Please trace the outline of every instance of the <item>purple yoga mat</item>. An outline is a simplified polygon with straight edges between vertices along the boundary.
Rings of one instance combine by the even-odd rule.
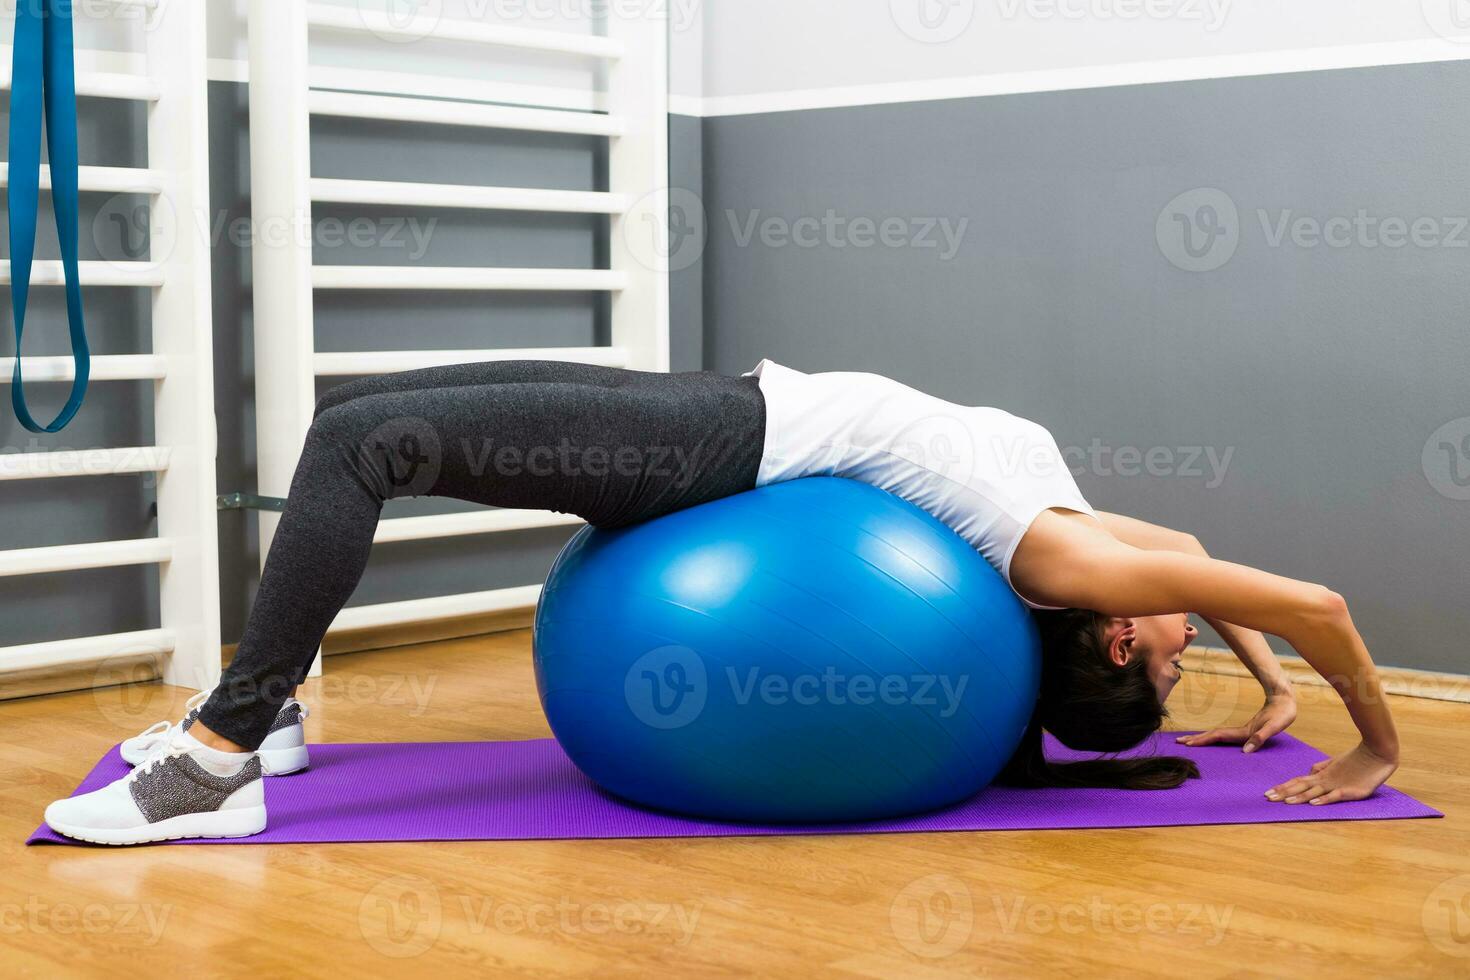
[[[1248,757],[1236,747],[1190,748],[1173,743],[1178,732],[1160,733],[1134,753],[1178,754],[1195,758],[1204,777],[1169,791],[990,788],[947,810],[901,819],[832,825],[766,826],[700,820],[640,809],[603,793],[574,767],[553,739],[512,742],[341,744],[312,745],[310,770],[265,780],[270,826],[255,837],[221,841],[179,841],[170,843],[278,843],[699,837],[1102,828],[1439,817],[1443,814],[1395,790],[1383,787],[1371,799],[1322,807],[1269,803],[1261,794],[1271,786],[1306,772],[1324,754],[1287,735],[1278,736],[1262,750]],[[115,747],[76,790],[88,792],[128,772]],[[74,843],[41,826],[26,843]],[[1058,759],[1085,757],[1049,742],[1048,755]]]

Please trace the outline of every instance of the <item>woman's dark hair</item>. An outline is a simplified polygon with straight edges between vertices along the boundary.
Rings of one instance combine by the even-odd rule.
[[[1041,693],[1020,746],[996,781],[1002,784],[1027,787],[1096,787],[1138,789],[1170,789],[1200,775],[1195,762],[1179,757],[1102,758],[1068,763],[1050,763],[1043,755],[1042,730],[1049,731],[1064,745],[1075,750],[1114,754],[1135,746],[1160,728],[1167,714],[1140,658],[1120,667],[1109,660],[1104,627],[1107,618],[1088,610],[1036,611],[1035,616],[1042,638]]]

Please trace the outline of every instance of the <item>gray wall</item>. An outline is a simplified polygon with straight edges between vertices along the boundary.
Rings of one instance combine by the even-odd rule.
[[[669,125],[671,237],[669,241],[670,270],[671,369],[675,371],[699,370],[704,366],[705,348],[703,329],[704,282],[705,270],[702,252],[695,248],[686,253],[682,237],[690,227],[698,227],[695,217],[684,210],[681,203],[690,199],[673,191],[686,191],[698,198],[702,193],[704,174],[702,120],[676,115],[670,117]],[[675,258],[686,256],[690,259],[687,264]]]
[[[313,126],[313,166],[315,175],[594,190],[606,187],[605,150],[595,138],[318,119]],[[324,350],[584,345],[607,341],[606,300],[578,294],[319,293],[316,304],[317,348]],[[317,209],[316,259],[324,263],[593,267],[605,263],[606,219],[572,215],[525,215],[503,212],[418,212],[325,207]],[[211,172],[216,413],[219,427],[218,482],[221,491],[255,490],[255,429],[249,235],[237,236],[249,214],[247,92],[243,85],[219,82],[210,85]],[[355,605],[539,582],[570,529],[556,528],[480,537],[387,545],[378,549],[351,603]],[[137,567],[0,580],[0,643],[24,643],[157,625],[156,569]],[[139,476],[0,483],[0,550],[154,535],[151,483]],[[57,435],[31,437],[7,411],[0,412],[0,452],[152,443],[151,388],[147,383],[94,383],[78,419]],[[251,512],[230,511],[219,515],[224,640],[238,640],[258,577],[257,521]],[[97,100],[81,101],[81,162],[142,166],[146,159],[143,116]],[[133,290],[87,290],[91,348],[97,353],[147,352],[150,346],[147,297]],[[83,195],[82,258],[145,256],[143,237],[125,236],[99,213],[145,218],[146,200]],[[67,342],[59,290],[34,290],[26,354],[65,353]],[[426,498],[389,502],[386,517],[452,512],[463,504]],[[31,385],[26,386],[36,417],[48,418],[65,399],[64,385]],[[672,338],[676,366],[697,367],[701,356],[697,322]],[[345,240],[346,221],[367,218],[366,239]],[[42,228],[37,255],[56,257],[54,232]],[[677,165],[697,181],[698,156],[683,155]],[[417,239],[407,219],[419,220]]]
[[[1218,556],[1329,584],[1346,594],[1372,650],[1386,664],[1465,671],[1470,618],[1470,503],[1460,498],[1430,437],[1444,422],[1462,419],[1454,439],[1470,434],[1470,347],[1466,161],[1470,159],[1470,64],[1451,63],[706,119],[701,135],[708,228],[702,308],[707,367],[735,373],[768,356],[805,370],[856,369],[882,372],[951,400],[1004,407],[1047,424],[1064,447],[1102,446],[1110,454],[1078,459],[1080,486],[1096,506],[1195,531]],[[830,208],[841,218],[902,219],[912,235],[933,217],[969,223],[956,254],[910,245],[857,247],[850,235],[810,247],[744,234],[750,216],[821,219]],[[1324,221],[1362,209],[1373,217],[1426,218],[1420,244],[1334,247],[1271,239],[1283,211]],[[1217,188],[1237,207],[1238,219],[1217,211],[1239,242],[1227,261],[1229,234],[1201,259],[1209,271],[1188,271],[1178,225],[1165,205],[1194,188]],[[1232,454],[1221,481],[1192,473],[1189,446]],[[1172,209],[1199,221],[1221,195],[1205,193]],[[1148,473],[1112,450],[1159,450]],[[1470,472],[1470,440],[1455,463]]]

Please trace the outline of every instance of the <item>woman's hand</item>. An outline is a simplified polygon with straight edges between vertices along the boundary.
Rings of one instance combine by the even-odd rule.
[[[1264,795],[1271,801],[1291,804],[1306,803],[1320,805],[1367,798],[1390,777],[1397,767],[1397,759],[1386,759],[1373,752],[1365,744],[1361,743],[1347,753],[1316,763],[1309,774],[1283,783],[1267,791]]]
[[[1180,736],[1175,742],[1189,746],[1203,746],[1219,744],[1243,746],[1243,752],[1250,753],[1256,751],[1272,737],[1288,728],[1297,717],[1297,707],[1293,693],[1287,692],[1268,696],[1263,707],[1243,726],[1216,728],[1202,733]]]

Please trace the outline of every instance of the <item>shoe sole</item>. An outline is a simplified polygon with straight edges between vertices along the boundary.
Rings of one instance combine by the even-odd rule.
[[[48,823],[52,830],[67,837],[91,843],[117,846],[197,838],[226,839],[252,836],[263,831],[267,825],[266,807],[262,805],[237,809],[182,815],[137,828],[88,828]]]
[[[309,751],[307,745],[302,745],[273,750],[261,749],[256,752],[261,761],[264,774],[270,776],[280,776],[304,770],[309,767]]]

